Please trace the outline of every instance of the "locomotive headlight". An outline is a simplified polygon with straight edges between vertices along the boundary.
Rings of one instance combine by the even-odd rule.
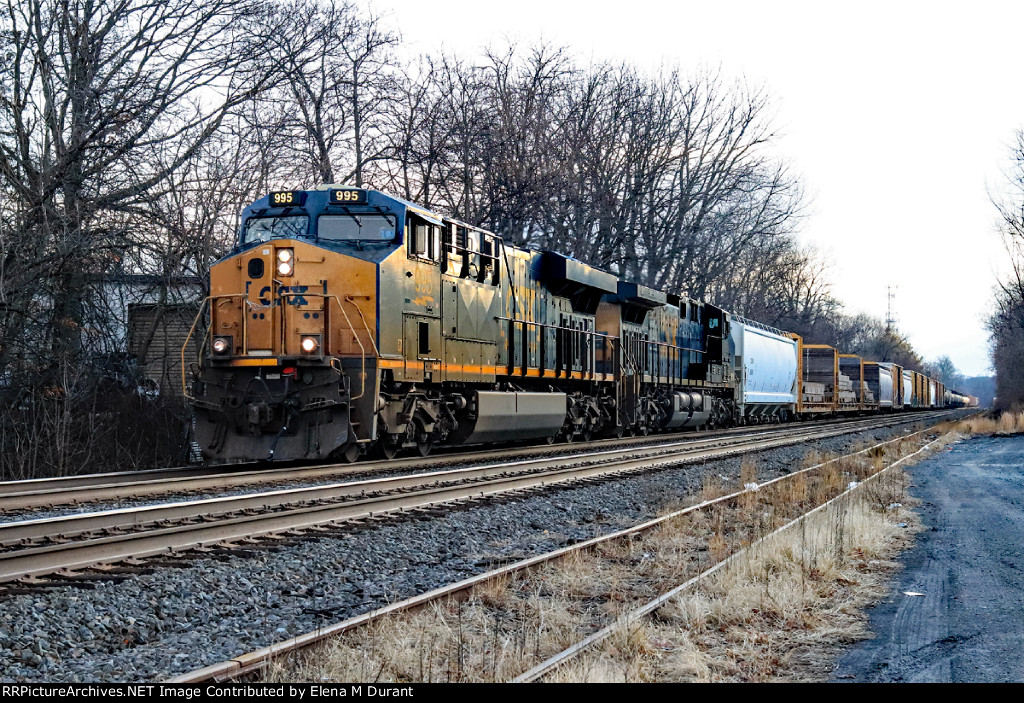
[[[212,350],[215,355],[224,355],[230,352],[232,348],[232,338],[229,336],[215,336],[212,342]]]
[[[277,249],[277,256],[278,261],[277,266],[277,271],[280,276],[291,276],[294,270],[294,255],[292,249]]]
[[[300,344],[302,351],[306,354],[312,354],[316,353],[320,345],[318,335],[308,335],[302,337]]]

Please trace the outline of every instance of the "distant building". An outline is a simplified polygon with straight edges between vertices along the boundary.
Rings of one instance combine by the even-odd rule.
[[[93,282],[94,299],[100,303],[91,315],[105,333],[99,347],[112,358],[124,356],[143,382],[139,391],[153,394],[182,396],[182,348],[195,321],[205,294],[204,280],[195,276],[181,276],[165,277],[145,275],[123,275],[115,277],[103,277]],[[202,328],[197,326],[201,340]]]

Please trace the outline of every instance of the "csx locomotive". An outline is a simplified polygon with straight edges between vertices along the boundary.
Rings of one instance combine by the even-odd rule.
[[[911,376],[912,388],[904,401],[900,368],[883,368],[890,380],[887,399],[879,384],[879,366],[859,361],[855,394],[843,393],[841,379],[851,379],[852,360],[830,348],[803,344],[801,338],[734,316],[713,305],[628,282],[556,252],[528,250],[506,244],[499,236],[377,191],[329,185],[316,190],[273,192],[244,209],[237,247],[210,268],[210,293],[200,314],[206,324],[187,397],[195,409],[195,438],[206,458],[216,460],[355,459],[369,450],[389,458],[404,448],[426,455],[432,447],[518,440],[572,441],[596,436],[785,419],[800,415],[939,404],[946,391]]]

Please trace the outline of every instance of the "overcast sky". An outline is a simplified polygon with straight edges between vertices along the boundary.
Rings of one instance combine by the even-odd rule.
[[[894,303],[899,328],[927,360],[947,353],[967,375],[990,373],[984,322],[991,301],[993,280],[1005,260],[995,228],[996,215],[987,193],[1002,188],[1015,131],[1024,126],[1019,33],[1024,24],[1024,3],[861,2],[857,3],[791,2],[600,2],[437,0],[375,0],[374,5],[418,52],[433,53],[443,49],[468,57],[511,40],[528,44],[540,38],[569,47],[581,61],[624,61],[652,70],[664,64],[683,68],[720,67],[725,78],[740,77],[764,86],[775,101],[779,152],[801,176],[810,198],[810,209],[800,228],[802,238],[820,248],[832,262],[833,290],[850,311],[886,316],[887,285],[898,286]]]

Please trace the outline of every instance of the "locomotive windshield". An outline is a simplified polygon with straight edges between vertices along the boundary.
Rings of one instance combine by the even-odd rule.
[[[281,217],[251,218],[246,221],[243,237],[243,243],[263,242],[273,238],[291,238],[308,235],[308,216],[303,215]]]
[[[318,218],[318,238],[322,240],[343,241],[391,241],[395,238],[396,230],[394,217],[375,214],[344,214],[342,215],[324,215]]]

